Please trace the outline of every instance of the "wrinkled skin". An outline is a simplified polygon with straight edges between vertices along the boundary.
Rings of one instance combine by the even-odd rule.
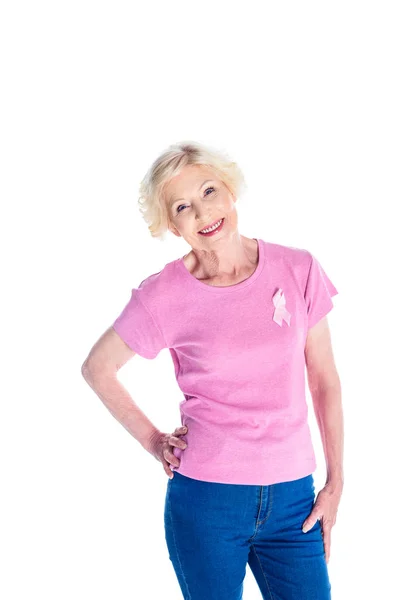
[[[177,427],[172,434],[156,431],[153,435],[148,445],[148,450],[155,458],[161,462],[165,471],[169,478],[173,479],[173,472],[170,467],[171,464],[175,467],[179,467],[180,461],[173,453],[173,446],[177,447],[183,450],[187,447],[187,443],[179,437],[187,434],[187,427]]]

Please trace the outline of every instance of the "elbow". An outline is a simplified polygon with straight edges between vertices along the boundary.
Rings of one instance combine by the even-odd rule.
[[[107,377],[116,377],[117,369],[112,368],[99,364],[88,363],[86,360],[81,367],[81,371],[82,375],[87,382],[92,382],[100,378]]]
[[[88,365],[85,361],[81,367],[81,373],[84,379],[87,380],[90,378],[90,371]]]

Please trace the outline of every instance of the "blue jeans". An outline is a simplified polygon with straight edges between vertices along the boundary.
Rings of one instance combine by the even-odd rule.
[[[312,510],[315,498],[314,480],[312,474],[297,480],[267,485],[247,485],[206,482],[190,478],[175,471],[173,479],[168,480],[164,514],[165,536],[170,558],[184,598],[188,600],[241,600],[247,562],[265,600],[331,600],[331,588],[324,551],[321,525],[319,521],[305,534],[302,530],[302,524]]]

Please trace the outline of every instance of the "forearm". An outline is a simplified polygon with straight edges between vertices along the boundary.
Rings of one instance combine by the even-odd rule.
[[[100,399],[109,411],[128,432],[148,451],[151,438],[159,431],[135,403],[126,389],[118,379],[116,374],[106,373],[94,373],[86,370],[82,370],[82,374],[84,378]]]
[[[317,422],[320,432],[325,456],[327,472],[327,481],[335,486],[342,486],[344,482],[343,455],[344,443],[344,425],[341,392],[340,385],[325,390],[321,390],[312,393],[312,398]]]

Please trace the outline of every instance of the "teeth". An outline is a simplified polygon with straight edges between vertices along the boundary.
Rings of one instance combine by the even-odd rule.
[[[201,230],[202,233],[207,233],[214,230],[219,227],[219,226],[222,222],[223,219],[222,219],[212,227],[204,230]]]

